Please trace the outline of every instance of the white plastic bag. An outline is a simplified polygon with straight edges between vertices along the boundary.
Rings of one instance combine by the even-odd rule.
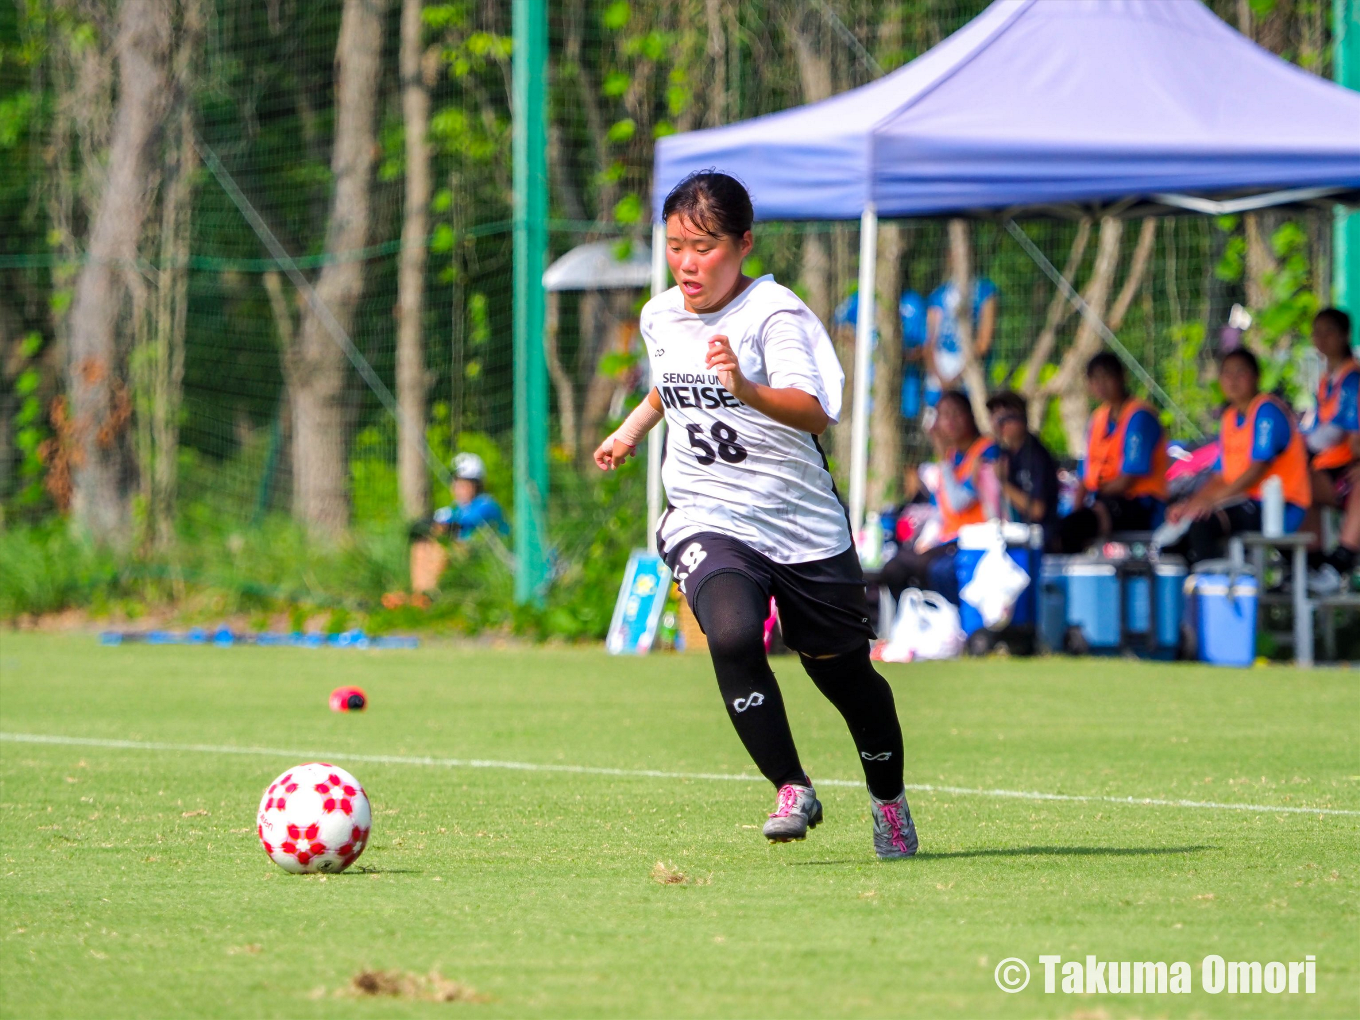
[[[972,578],[960,591],[960,597],[978,610],[985,627],[990,630],[999,630],[1009,623],[1015,603],[1030,584],[1030,575],[1008,554],[1005,542],[999,540],[992,544],[977,563]]]
[[[915,659],[947,659],[957,656],[966,642],[957,608],[937,593],[913,588],[903,591],[889,641],[882,651],[882,660],[893,662],[909,662]]]

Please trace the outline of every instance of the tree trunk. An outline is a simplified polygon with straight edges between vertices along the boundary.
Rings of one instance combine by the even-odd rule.
[[[428,247],[428,210],[431,192],[431,158],[427,137],[430,102],[426,73],[435,71],[432,62],[424,60],[421,48],[422,0],[403,0],[401,14],[400,68],[405,136],[405,212],[398,277],[396,372],[396,397],[400,414],[398,422],[398,482],[403,511],[410,521],[424,516],[429,506],[429,476],[424,459],[426,412],[426,374],[422,335],[425,278]]]
[[[72,452],[73,510],[77,521],[99,542],[125,541],[130,532],[125,435],[130,411],[126,387],[120,376],[116,331],[123,305],[122,267],[134,264],[148,205],[147,184],[157,131],[165,108],[172,14],[168,0],[122,4],[116,49],[119,65],[119,94],[109,153],[107,179],[95,213],[87,247],[88,257],[77,278],[71,312],[68,377],[74,448]]]
[[[174,55],[174,101],[178,108],[173,137],[167,148],[162,190],[160,271],[157,278],[154,329],[151,438],[154,454],[149,483],[147,513],[149,537],[158,548],[167,548],[174,542],[177,500],[179,422],[183,386],[188,290],[188,262],[190,249],[193,179],[198,166],[191,96],[192,77],[199,56],[203,30],[202,11],[198,0],[181,0],[182,24]]]
[[[1058,371],[1045,391],[1060,394],[1060,409],[1067,437],[1069,451],[1079,451],[1083,447],[1089,407],[1085,389],[1085,365],[1102,346],[1102,339],[1089,318],[1083,315],[1073,343],[1064,356]],[[1095,317],[1103,319],[1118,268],[1124,221],[1106,216],[1101,221],[1095,264],[1083,298]]]
[[[375,118],[386,0],[345,0],[336,52],[335,129],[331,165],[334,182],[324,253],[333,258],[323,266],[314,289],[317,298],[328,307],[341,329],[349,333],[363,286],[363,263],[352,255],[367,245],[370,223],[370,186],[376,149]],[[349,501],[346,455],[344,386],[347,374],[344,351],[314,310],[307,308],[291,357],[285,359],[293,416],[294,515],[318,533],[337,535],[348,523]]]
[[[874,352],[868,474],[866,489],[866,508],[872,510],[880,508],[896,497],[899,486],[902,424],[900,406],[902,359],[902,338],[898,303],[901,287],[901,267],[904,244],[903,226],[889,223],[879,225],[877,247],[875,321],[878,340]]]
[[[727,61],[726,56],[726,39],[722,22],[722,0],[705,0],[706,25],[708,34],[707,53],[712,65],[705,123],[705,127],[716,127],[725,123]]]
[[[1127,277],[1108,313],[1105,307],[1117,275],[1121,252],[1123,223],[1108,217],[1102,219],[1095,264],[1082,296],[1096,317],[1102,319],[1110,331],[1118,331],[1146,276],[1155,245],[1158,220],[1154,218],[1143,218]],[[1060,408],[1071,452],[1082,448],[1089,409],[1085,388],[1085,367],[1090,358],[1103,347],[1103,338],[1089,319],[1083,316],[1073,343],[1066,353],[1055,376],[1040,388],[1030,404],[1031,427],[1038,428],[1050,397],[1057,393],[1060,397]]]
[[[589,291],[583,294],[579,321],[581,325],[581,364],[585,369],[582,376],[587,379],[580,418],[580,434],[588,438],[579,451],[580,457],[587,458],[601,435],[602,425],[608,416],[619,382],[615,375],[606,371],[606,360],[610,354],[626,352],[624,331],[627,326],[634,292],[625,290]]]
[[[575,387],[570,373],[566,371],[560,358],[558,339],[560,319],[560,292],[550,290],[546,295],[544,346],[548,370],[557,393],[562,445],[574,461],[578,455],[578,439],[576,418]],[[594,443],[594,438],[590,437],[587,442]]]
[[[970,229],[967,221],[955,218],[949,221],[948,228],[952,280],[959,297],[957,308],[957,327],[961,351],[964,361],[962,376],[979,428],[988,431],[988,415],[986,410],[987,382],[982,366],[975,353],[972,316],[973,300],[972,259]]]
[[[1117,332],[1122,326],[1123,320],[1140,288],[1151,260],[1156,238],[1157,218],[1147,217],[1142,220],[1139,234],[1126,278],[1105,322],[1111,332]]]
[[[1258,319],[1261,312],[1273,304],[1270,282],[1280,269],[1271,244],[1271,236],[1278,223],[1278,218],[1266,212],[1246,214],[1243,218],[1245,240],[1244,285],[1247,307]],[[1254,324],[1247,331],[1244,339],[1258,355],[1267,356],[1271,353],[1263,343],[1259,327]]]
[[[806,225],[803,241],[800,275],[808,307],[830,329],[834,308],[831,275],[832,270],[826,235],[818,229],[816,224]]]
[[[1063,290],[1056,288],[1049,305],[1044,325],[1027,362],[1022,391],[1029,402],[1029,426],[1036,432],[1041,426],[1046,400],[1035,400],[1042,386],[1042,370],[1049,360],[1056,342],[1057,331],[1075,310]],[[1062,277],[1071,283],[1074,279],[1089,239],[1091,224],[1089,217],[1084,217],[1080,222],[1062,272]]]

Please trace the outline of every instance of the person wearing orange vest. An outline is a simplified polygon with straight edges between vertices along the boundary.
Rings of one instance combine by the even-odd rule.
[[[1317,313],[1312,324],[1312,343],[1325,359],[1325,374],[1319,382],[1316,407],[1303,429],[1311,460],[1314,508],[1306,527],[1315,534],[1321,534],[1318,507],[1345,507],[1346,521],[1337,548],[1324,556],[1320,550],[1309,555],[1315,569],[1310,576],[1310,589],[1319,594],[1332,594],[1342,588],[1345,576],[1353,572],[1360,550],[1360,494],[1350,477],[1360,459],[1360,365],[1352,352],[1350,315],[1338,308],[1326,308]]]
[[[1166,472],[1170,464],[1165,435],[1154,409],[1128,393],[1123,365],[1113,353],[1103,352],[1094,356],[1087,365],[1087,387],[1099,404],[1088,425],[1087,449],[1073,511],[1060,522],[1059,537],[1063,553],[1078,553],[1115,531],[1150,531],[1162,522],[1167,494]]]
[[[968,397],[958,390],[947,390],[941,395],[931,436],[939,455],[940,483],[934,495],[942,525],[933,545],[925,549],[905,542],[882,569],[881,580],[896,600],[909,586],[935,590],[957,605],[959,599],[954,564],[959,529],[968,524],[984,522],[999,513],[999,507],[988,506],[980,481],[984,472],[994,470],[999,451],[991,438],[980,434]]]
[[[1284,525],[1287,532],[1297,531],[1313,499],[1306,446],[1287,406],[1276,396],[1259,392],[1259,363],[1251,351],[1238,347],[1222,357],[1218,382],[1228,402],[1220,420],[1220,456],[1213,475],[1193,496],[1168,508],[1167,519],[1173,522],[1193,521],[1186,536],[1186,558],[1191,563],[1222,556],[1225,539],[1236,532],[1261,531],[1263,486],[1268,478],[1278,477],[1282,484],[1285,503]]]

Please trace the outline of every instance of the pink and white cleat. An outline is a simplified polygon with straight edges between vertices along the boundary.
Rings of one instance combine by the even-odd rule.
[[[763,828],[763,835],[772,842],[785,842],[804,839],[809,829],[819,824],[823,817],[822,807],[812,787],[792,784],[786,784],[778,789],[776,810],[770,814]]]
[[[874,847],[878,857],[883,860],[910,857],[918,852],[919,842],[904,791],[893,801],[880,801],[871,795],[871,812],[874,826],[873,833]]]

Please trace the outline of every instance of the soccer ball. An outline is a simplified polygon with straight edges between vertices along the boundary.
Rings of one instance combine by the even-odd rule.
[[[361,854],[368,840],[371,827],[371,808],[363,787],[349,772],[327,763],[307,763],[289,769],[269,785],[261,801],[257,817],[257,833],[265,851],[275,863],[292,873],[341,872],[351,865]]]

